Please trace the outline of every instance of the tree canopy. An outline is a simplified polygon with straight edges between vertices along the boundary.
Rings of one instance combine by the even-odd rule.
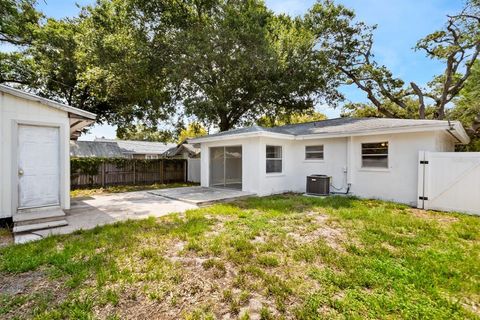
[[[354,85],[365,92],[370,103],[349,103],[344,105],[343,115],[443,119],[447,117],[463,119],[473,137],[479,134],[480,114],[470,97],[475,90],[470,79],[475,77],[478,67],[474,67],[480,51],[480,1],[467,0],[462,11],[447,17],[444,27],[419,40],[415,49],[424,52],[427,57],[444,62],[444,71],[424,86],[395,77],[387,67],[378,63],[373,55],[375,26],[369,26],[357,20],[353,11],[330,0],[318,0],[302,18],[272,13],[261,0],[230,1],[226,0],[99,0],[94,4],[83,8],[79,16],[60,20],[48,18],[35,9],[36,0],[0,0],[0,43],[7,44],[15,49],[0,53],[0,82],[8,82],[39,94],[98,114],[97,122],[118,125],[119,136],[142,137],[146,139],[171,139],[165,134],[153,135],[154,131],[177,118],[171,133],[172,140],[180,133],[185,119],[223,130],[253,123],[270,125],[322,118],[313,108],[319,103],[327,103],[332,107],[341,104],[343,97],[339,89],[342,84]]]
[[[471,0],[467,1],[462,11],[456,14],[447,16],[447,22],[443,28],[428,35],[418,41],[415,50],[423,51],[429,58],[438,60],[444,63],[444,70],[442,74],[434,76],[425,88],[413,81],[408,85],[401,79],[394,76],[390,70],[376,61],[373,52],[373,32],[377,26],[369,26],[355,20],[354,12],[344,7],[327,0],[315,4],[306,16],[307,23],[317,36],[317,48],[328,48],[331,63],[336,65],[342,74],[344,83],[354,85],[365,92],[371,103],[368,107],[376,109],[377,114],[389,117],[408,117],[444,119],[449,103],[453,102],[466,83],[472,72],[472,68],[480,52],[480,5],[478,0]],[[364,104],[349,104],[346,108],[358,112],[366,111]],[[330,23],[328,17],[333,15],[337,16],[335,25]],[[417,115],[412,114],[414,104]]]

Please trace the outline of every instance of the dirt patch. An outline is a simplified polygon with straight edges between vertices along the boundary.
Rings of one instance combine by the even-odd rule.
[[[13,235],[10,231],[10,230],[4,228],[0,228],[0,248],[3,247],[7,246],[13,243]]]
[[[295,227],[294,231],[289,232],[287,235],[293,238],[297,243],[302,244],[311,243],[320,239],[323,239],[328,245],[337,250],[341,251],[345,251],[343,244],[346,242],[346,236],[344,231],[340,227],[334,226],[329,222],[329,217],[326,215],[311,212],[306,215],[312,219],[310,224],[305,228],[299,226]]]
[[[249,313],[250,319],[260,319],[260,313],[263,307],[267,307],[273,315],[278,314],[275,308],[275,303],[272,298],[250,290],[245,298],[243,290],[236,286],[235,282],[240,273],[239,266],[217,257],[198,256],[194,251],[185,250],[187,243],[178,239],[167,244],[167,249],[163,256],[172,263],[172,273],[178,279],[168,285],[163,281],[151,281],[147,283],[138,283],[114,289],[119,293],[119,300],[116,305],[108,304],[94,307],[94,316],[102,319],[115,314],[122,319],[183,319],[187,315],[200,310],[205,314],[213,314],[216,319],[237,319],[245,313]]]
[[[433,220],[443,223],[451,223],[459,221],[458,217],[453,216],[447,214],[449,213],[441,213],[429,211],[413,208],[412,208],[408,210],[415,216],[422,219]]]
[[[0,274],[0,293],[7,301],[15,297],[25,297],[24,301],[21,304],[17,305],[4,315],[6,319],[28,317],[29,313],[35,305],[34,296],[44,299],[47,297],[48,303],[51,307],[60,303],[67,297],[68,291],[62,284],[64,282],[59,279],[55,280],[49,278],[44,271],[39,270],[17,274]]]

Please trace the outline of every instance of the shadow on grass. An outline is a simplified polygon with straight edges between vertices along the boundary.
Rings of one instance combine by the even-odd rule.
[[[300,194],[290,193],[284,194],[265,197],[260,197],[250,198],[231,203],[243,209],[253,209],[265,211],[269,211],[274,210],[282,212],[302,212],[317,208],[330,208],[334,209],[345,208],[351,208],[358,199],[351,196],[346,196],[334,195],[322,197],[310,196],[301,196]]]

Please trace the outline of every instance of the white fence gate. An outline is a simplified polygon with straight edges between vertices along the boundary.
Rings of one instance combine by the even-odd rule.
[[[189,158],[188,161],[188,180],[189,182],[200,183],[201,173],[200,158]]]
[[[418,208],[448,211],[454,211],[463,212],[480,215],[480,152],[427,152],[421,151],[419,158]]]

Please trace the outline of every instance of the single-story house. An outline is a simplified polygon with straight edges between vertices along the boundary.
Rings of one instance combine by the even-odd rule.
[[[199,159],[200,157],[200,151],[201,151],[199,147],[192,144],[184,143],[182,143],[170,149],[165,152],[164,156],[169,158],[184,159]]]
[[[73,157],[88,157],[111,158],[149,159],[158,159],[162,158],[177,159],[200,158],[200,149],[188,144],[182,144],[178,145],[170,143],[123,140],[98,138],[93,141],[79,141],[72,140],[70,143],[70,155]]]
[[[196,183],[200,183],[201,175],[201,152],[200,147],[195,145],[189,144],[185,142],[177,146],[168,150],[165,154],[166,158],[181,159],[187,159],[187,181]]]
[[[394,119],[382,118],[338,118],[327,120],[268,128],[257,126],[241,128],[188,140],[190,144],[201,144],[201,185],[207,187],[219,187],[241,189],[261,196],[286,192],[306,192],[306,176],[317,174],[331,176],[330,192],[347,193],[361,197],[389,200],[412,205],[417,205],[418,169],[419,151],[454,151],[456,144],[469,144],[469,138],[459,121]]]
[[[78,138],[82,129],[95,121],[95,114],[0,84],[0,174],[1,178],[0,201],[0,218],[8,218],[13,217],[14,221],[19,222],[16,231],[26,230],[29,221],[39,219],[49,219],[45,223],[51,225],[64,222],[51,222],[56,215],[64,215],[62,210],[70,208],[70,169],[69,140]]]

